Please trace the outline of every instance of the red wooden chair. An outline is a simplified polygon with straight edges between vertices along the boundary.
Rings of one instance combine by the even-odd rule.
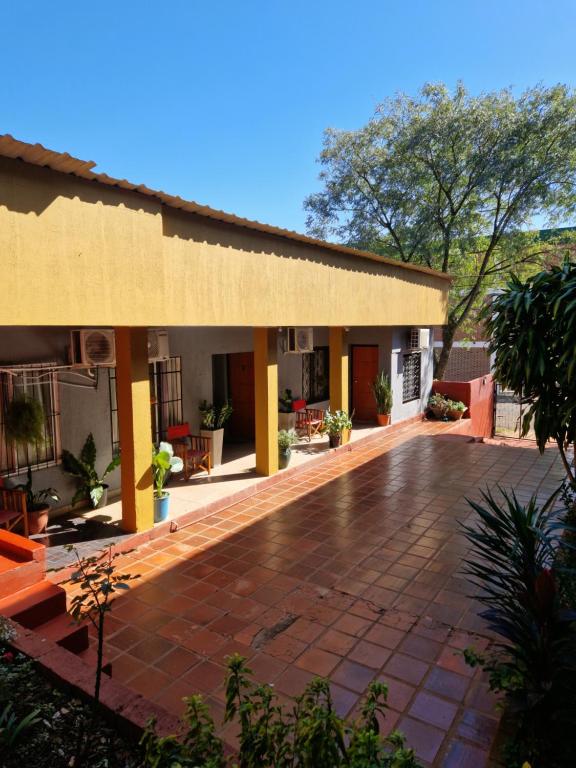
[[[205,470],[209,475],[211,472],[211,438],[206,436],[192,435],[188,423],[168,427],[167,432],[167,439],[173,446],[174,454],[182,459],[184,466],[184,471],[185,479],[188,480],[192,471],[197,470]]]
[[[324,410],[315,408],[307,408],[296,412],[296,431],[305,435],[310,443],[313,436],[321,434],[324,423]]]
[[[29,535],[28,514],[26,500],[26,492],[19,490],[7,489],[0,487],[0,528],[3,527],[8,531],[12,530],[22,521],[24,535],[27,539]]]

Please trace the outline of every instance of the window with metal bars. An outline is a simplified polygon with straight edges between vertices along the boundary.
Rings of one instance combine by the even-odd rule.
[[[150,363],[149,368],[152,429],[152,441],[156,444],[165,439],[167,428],[183,422],[181,357],[175,356],[167,360]],[[114,454],[118,453],[120,446],[117,409],[116,378],[116,368],[109,368],[110,407],[111,421],[112,449]]]
[[[52,466],[60,462],[60,410],[58,380],[58,375],[55,369],[56,363],[40,363],[11,366],[0,374],[0,476],[13,476],[23,474],[29,465],[33,470]],[[43,440],[35,445],[19,446],[9,443],[4,430],[4,421],[9,402],[23,396],[33,398],[40,402],[44,413]]]
[[[316,347],[313,353],[302,354],[302,397],[310,404],[317,403],[329,399],[329,347]]]
[[[407,354],[403,356],[403,403],[405,403],[420,398],[421,388],[421,352]]]

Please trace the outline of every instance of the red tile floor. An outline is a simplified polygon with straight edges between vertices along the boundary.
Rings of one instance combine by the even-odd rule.
[[[370,444],[368,449],[340,455],[218,514],[121,557],[123,564],[142,576],[125,596],[119,597],[107,621],[106,653],[116,678],[175,713],[182,712],[182,696],[203,691],[218,722],[223,712],[225,656],[236,651],[246,656],[259,681],[273,682],[281,700],[288,702],[315,675],[329,676],[339,714],[352,714],[369,681],[379,679],[390,685],[387,728],[400,728],[425,765],[466,768],[485,766],[498,723],[495,703],[479,673],[465,666],[460,650],[470,645],[482,650],[489,641],[469,586],[460,573],[467,546],[458,525],[472,516],[464,496],[478,497],[478,489],[498,484],[516,489],[523,500],[534,492],[547,496],[563,477],[554,449],[540,456],[531,443],[485,444],[442,432],[442,424],[423,424]],[[234,735],[228,726],[223,735],[233,744]]]

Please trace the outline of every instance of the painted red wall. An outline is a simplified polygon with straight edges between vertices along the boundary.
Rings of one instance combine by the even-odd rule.
[[[449,397],[450,399],[463,401],[468,408],[463,418],[469,422],[467,432],[473,436],[491,437],[493,430],[494,392],[493,375],[488,375],[466,382],[444,381],[433,381],[433,392]]]

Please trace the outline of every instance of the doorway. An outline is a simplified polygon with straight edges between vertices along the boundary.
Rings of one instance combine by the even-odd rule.
[[[354,345],[352,349],[352,405],[355,420],[365,422],[376,422],[376,405],[372,391],[372,384],[378,374],[379,366],[379,349],[377,345],[364,346]]]
[[[254,381],[254,355],[252,351],[243,353],[228,353],[228,396],[233,408],[233,412],[227,426],[227,432],[230,439],[236,442],[253,441],[255,436],[255,404]]]

